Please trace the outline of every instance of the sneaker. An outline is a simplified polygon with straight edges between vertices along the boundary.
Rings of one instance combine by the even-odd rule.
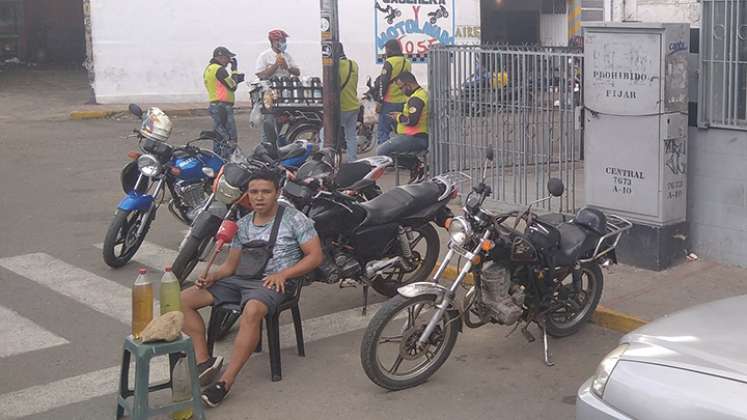
[[[206,386],[212,382],[215,376],[215,375],[219,373],[223,363],[223,357],[220,356],[216,357],[211,357],[206,361],[197,365],[198,372],[198,376],[201,386]]]
[[[226,382],[218,382],[204,390],[201,396],[201,398],[205,405],[214,408],[218,406],[225,398],[229,391],[226,387]]]

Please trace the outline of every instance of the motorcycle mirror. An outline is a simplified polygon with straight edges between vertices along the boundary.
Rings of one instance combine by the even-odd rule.
[[[142,118],[143,112],[141,108],[136,104],[129,104],[128,109],[130,113],[138,117],[138,118]]]
[[[553,197],[559,197],[563,194],[564,190],[564,186],[563,182],[559,179],[554,177],[549,179],[547,186],[548,190]]]
[[[486,156],[487,160],[492,162],[494,159],[494,152],[492,148],[490,149],[488,149]]]

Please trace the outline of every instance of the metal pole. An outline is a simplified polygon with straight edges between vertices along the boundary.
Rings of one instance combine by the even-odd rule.
[[[323,76],[323,122],[325,137],[325,144],[339,153],[340,111],[338,77],[338,56],[334,53],[338,50],[339,36],[338,11],[337,0],[320,0],[321,18],[321,33]]]

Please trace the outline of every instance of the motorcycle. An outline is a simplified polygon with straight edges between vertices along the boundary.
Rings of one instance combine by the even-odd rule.
[[[279,145],[298,140],[305,140],[312,143],[319,143],[321,130],[323,126],[323,110],[321,104],[321,97],[315,98],[310,95],[301,99],[297,99],[295,103],[279,106],[282,95],[272,88],[270,82],[254,81],[249,83],[255,124],[260,124],[261,113],[275,108],[273,112],[277,125],[274,130],[279,140]],[[361,100],[362,104],[360,110],[356,127],[357,133],[357,153],[361,154],[369,152],[376,145],[374,141],[376,118],[370,118],[370,113],[366,113],[366,104],[371,101],[371,95],[366,91]],[[346,143],[341,142],[341,151],[346,151]],[[321,89],[321,85],[315,89]],[[369,89],[372,88],[369,82]]]
[[[619,216],[607,215],[596,209],[584,208],[570,221],[559,222],[558,217],[539,217],[531,211],[534,204],[562,195],[564,187],[560,179],[552,178],[548,183],[549,197],[534,202],[523,212],[516,211],[495,215],[482,206],[492,190],[485,183],[487,163],[482,180],[467,197],[463,216],[452,219],[448,224],[450,239],[448,252],[430,282],[411,283],[398,289],[398,296],[385,303],[368,325],[361,346],[361,360],[364,371],[374,383],[389,390],[400,390],[422,384],[446,362],[464,325],[473,328],[492,323],[520,328],[527,341],[535,341],[528,327],[533,323],[539,326],[543,335],[545,364],[552,365],[547,336],[564,337],[575,333],[587,323],[601,298],[603,285],[602,267],[616,262],[615,250],[621,235],[633,225]],[[463,257],[465,262],[454,282],[448,287],[439,283],[449,263],[454,256]],[[471,272],[473,283],[460,302],[456,294]],[[493,160],[493,152],[488,152],[488,161]]]
[[[441,5],[440,5],[438,10],[431,12],[428,13],[429,20],[431,24],[435,25],[440,18],[447,18],[449,15],[449,13],[445,6]]]
[[[107,265],[116,268],[125,265],[136,253],[143,241],[168,189],[171,197],[168,204],[169,210],[178,220],[187,225],[191,224],[208,195],[209,186],[215,174],[224,163],[223,159],[211,151],[195,147],[192,143],[205,140],[222,141],[216,133],[204,130],[199,137],[180,147],[175,147],[164,141],[153,140],[142,135],[140,130],[135,130],[135,134],[127,137],[137,137],[139,152],[131,152],[127,155],[133,160],[121,170],[121,184],[126,195],[119,203],[114,217],[107,231],[103,245],[103,258]],[[145,114],[138,105],[130,104],[129,111],[142,120],[144,125],[152,112],[163,113],[159,110],[151,109]]]
[[[432,272],[439,254],[439,237],[432,223],[441,226],[452,214],[447,205],[458,193],[455,180],[448,176],[441,176],[420,184],[396,187],[371,200],[363,202],[339,191],[331,190],[321,190],[314,194],[309,191],[302,193],[306,189],[313,189],[319,182],[289,182],[288,185],[299,184],[301,193],[294,194],[294,200],[307,200],[308,215],[314,222],[325,256],[324,262],[311,276],[311,280],[340,286],[363,285],[363,313],[365,314],[368,301],[368,290],[370,286],[378,293],[388,297],[394,296],[398,287],[408,283],[422,281]]]

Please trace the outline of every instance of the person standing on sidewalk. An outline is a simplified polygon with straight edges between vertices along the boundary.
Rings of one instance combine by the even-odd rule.
[[[347,153],[347,161],[351,162],[357,159],[357,127],[358,117],[360,110],[360,103],[357,93],[359,69],[358,64],[353,60],[346,57],[342,43],[338,43],[338,48],[336,52],[338,57],[338,76],[340,93],[341,125],[344,131],[344,136],[346,141]],[[324,145],[324,130],[322,129],[320,133],[320,141],[323,148]]]
[[[277,78],[293,76],[300,76],[300,71],[291,55],[287,51],[287,39],[289,35],[281,29],[273,29],[268,34],[268,39],[270,43],[270,48],[261,53],[257,59],[255,73],[260,80],[269,80],[273,78]],[[275,116],[271,114],[265,114],[263,128],[261,131],[261,141],[266,142],[268,137],[264,129],[269,126],[275,128],[276,124]]]
[[[235,92],[239,83],[243,81],[245,77],[243,73],[237,73],[237,61],[234,54],[225,47],[216,47],[213,53],[213,57],[203,74],[205,86],[208,92],[210,104],[208,110],[214,122],[214,131],[220,134],[224,143],[214,142],[214,152],[224,159],[228,159],[236,148],[238,137],[233,108],[235,101]],[[230,73],[226,68],[230,63]]]
[[[381,74],[377,81],[379,90],[379,94],[383,101],[379,112],[378,133],[378,145],[387,141],[395,127],[396,123],[389,115],[394,112],[402,112],[407,97],[394,82],[402,72],[411,72],[411,61],[404,57],[401,46],[398,40],[393,39],[386,42],[385,49],[386,59],[383,66]]]

